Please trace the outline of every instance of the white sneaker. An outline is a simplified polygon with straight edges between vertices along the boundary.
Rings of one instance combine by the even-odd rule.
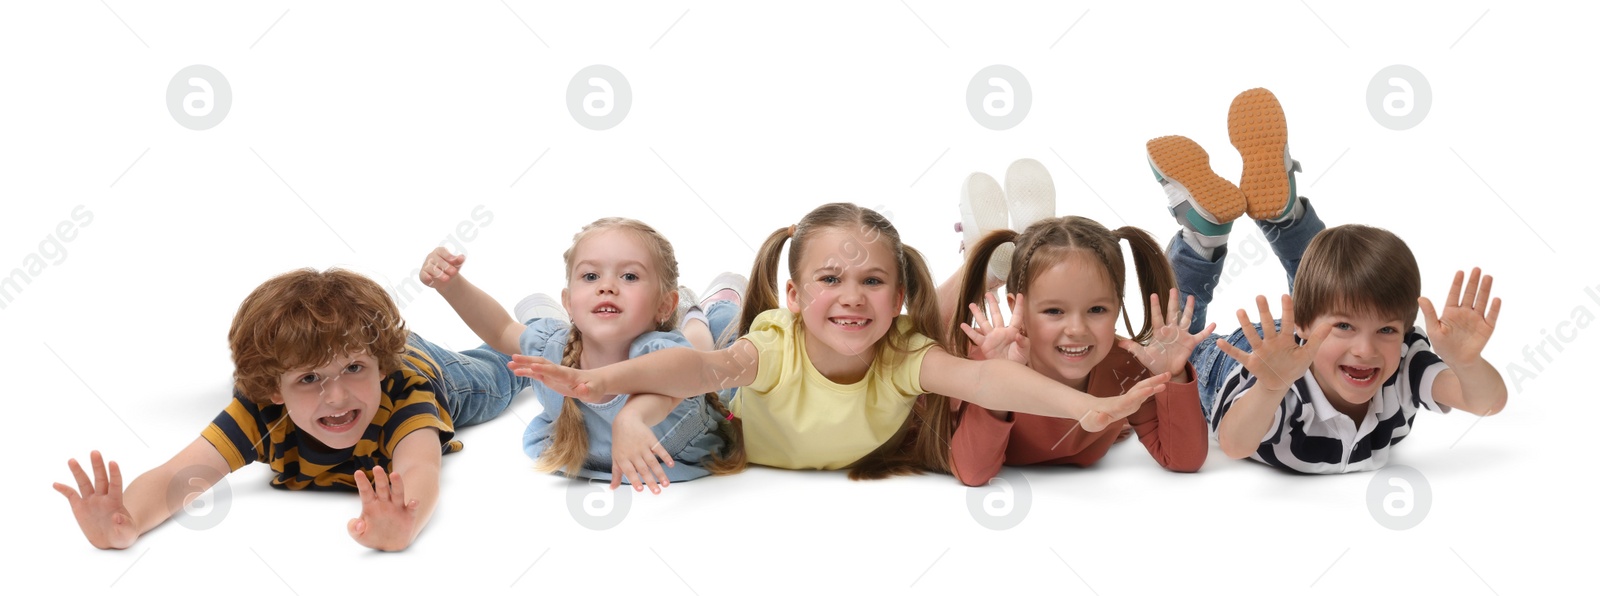
[[[704,299],[697,303],[704,309],[712,303],[721,300],[726,300],[742,306],[742,299],[748,288],[748,282],[745,276],[731,272],[724,272],[717,275],[707,287],[703,293]]]
[[[1046,168],[1038,160],[1024,158],[1016,161],[1007,168],[1005,183],[1005,198],[1009,208],[1012,229],[1020,233],[1037,221],[1055,217],[1055,206],[1056,194],[1052,179]]]
[[[1008,215],[1005,195],[998,182],[989,175],[975,172],[969,175],[962,185],[960,203],[961,222],[957,228],[963,235],[962,251],[977,244],[982,237],[993,231],[1006,229],[1008,225]],[[993,254],[989,264],[989,274],[1003,281],[1008,276],[1013,247],[1008,243]]]
[[[547,294],[541,293],[536,293],[526,297],[517,304],[514,311],[517,321],[523,323],[536,318],[551,318],[560,320],[564,322],[570,322],[570,318],[559,301]]]

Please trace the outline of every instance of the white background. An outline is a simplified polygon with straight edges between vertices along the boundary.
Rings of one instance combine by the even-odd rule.
[[[1545,593],[1573,585],[1594,552],[1558,542],[1596,530],[1585,451],[1595,409],[1588,390],[1600,303],[1583,292],[1600,284],[1586,248],[1597,214],[1585,182],[1593,170],[1593,7],[1568,3],[1206,3],[861,3],[756,7],[730,3],[600,3],[579,8],[530,2],[161,4],[119,2],[13,2],[0,7],[0,75],[6,90],[0,125],[0,275],[45,263],[0,309],[0,345],[11,397],[10,525],[0,549],[7,584],[117,593],[220,589],[235,593],[322,593],[386,586],[528,593],[545,586],[668,593],[805,592],[838,585],[851,592],[1059,591],[1106,594],[1158,591]],[[71,479],[64,462],[100,448],[134,476],[185,446],[228,400],[227,329],[239,301],[262,280],[295,267],[349,266],[394,287],[481,205],[493,220],[466,228],[467,275],[509,307],[529,292],[561,289],[561,253],[582,224],[610,214],[640,217],[675,242],[687,286],[700,288],[719,270],[747,271],[760,240],[819,204],[842,199],[883,209],[941,279],[957,269],[958,184],[972,170],[1001,176],[1012,159],[1034,157],[1049,167],[1059,190],[1058,212],[1146,228],[1164,241],[1175,229],[1143,158],[1144,140],[1186,134],[1208,149],[1217,172],[1236,180],[1240,160],[1226,140],[1226,108],[1236,92],[1268,86],[1287,108],[1301,185],[1327,222],[1381,225],[1406,238],[1423,268],[1425,294],[1439,301],[1455,269],[1484,266],[1506,306],[1486,355],[1513,384],[1508,410],[1493,418],[1422,413],[1394,461],[1423,473],[1433,497],[1422,524],[1401,532],[1378,525],[1366,502],[1375,473],[1299,478],[1213,453],[1198,475],[1166,473],[1133,441],[1091,469],[1027,469],[1029,511],[1013,530],[980,527],[965,488],[947,476],[850,483],[842,474],[757,470],[635,497],[619,527],[590,531],[567,510],[567,481],[534,473],[519,438],[538,405],[525,397],[507,416],[460,433],[468,449],[445,459],[441,507],[416,545],[399,556],[368,552],[345,537],[344,522],[359,511],[354,496],[271,491],[262,465],[230,476],[227,515],[209,531],[168,523],[121,553],[91,549],[49,483]],[[1032,86],[1032,110],[1017,128],[993,132],[969,117],[964,96],[973,73],[993,63],[1016,67]],[[592,63],[613,66],[632,84],[633,108],[619,126],[602,132],[580,127],[564,106],[571,76]],[[1286,289],[1258,231],[1243,223],[1212,319],[1231,331],[1233,308]],[[190,131],[168,114],[165,89],[177,70],[196,63],[217,68],[232,86],[232,109],[215,129]],[[1398,132],[1379,125],[1365,106],[1369,81],[1392,63],[1416,67],[1432,87],[1432,108],[1418,127]],[[411,329],[460,350],[478,342],[436,294],[401,297]],[[68,243],[48,240],[79,204],[94,217]]]

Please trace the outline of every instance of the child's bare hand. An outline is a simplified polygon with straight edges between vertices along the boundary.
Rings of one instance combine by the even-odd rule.
[[[1501,303],[1499,298],[1490,299],[1493,277],[1482,274],[1480,286],[1480,268],[1474,268],[1466,283],[1466,290],[1462,293],[1463,272],[1456,271],[1441,315],[1436,313],[1434,304],[1426,297],[1419,298],[1418,303],[1423,312],[1425,327],[1434,350],[1447,365],[1459,365],[1477,360],[1494,330]]]
[[[1143,380],[1121,395],[1104,398],[1093,398],[1094,403],[1088,412],[1079,418],[1080,427],[1089,432],[1099,432],[1119,422],[1138,411],[1144,402],[1155,394],[1165,390],[1165,384],[1172,376],[1168,373],[1162,373]]]
[[[1142,345],[1130,339],[1120,339],[1118,345],[1134,356],[1153,374],[1169,372],[1176,376],[1185,373],[1189,356],[1200,341],[1211,333],[1216,326],[1212,323],[1198,333],[1187,333],[1193,316],[1194,298],[1190,296],[1179,312],[1179,291],[1175,288],[1170,291],[1167,314],[1162,315],[1157,294],[1151,294],[1149,309],[1152,319],[1153,334],[1148,344]]]
[[[515,375],[534,379],[563,395],[591,403],[604,403],[611,399],[594,388],[595,376],[592,372],[564,366],[541,357],[516,354],[507,365]]]
[[[95,479],[92,483],[76,459],[69,460],[69,467],[78,485],[77,491],[61,483],[52,484],[54,489],[66,497],[82,532],[92,545],[101,549],[124,549],[133,544],[139,535],[138,529],[123,501],[123,485],[119,465],[112,461],[109,466],[109,476],[101,454],[92,450],[90,459]]]
[[[613,459],[611,490],[619,487],[625,474],[634,490],[642,492],[647,486],[653,494],[658,494],[671,483],[660,464],[665,463],[667,467],[674,467],[675,461],[666,451],[651,429],[637,416],[619,414],[613,423],[612,453]]]
[[[444,247],[436,247],[426,257],[419,274],[419,279],[425,285],[440,290],[447,286],[449,282],[459,276],[459,269],[464,263],[467,255],[455,255],[451,253]]]
[[[1285,391],[1310,368],[1317,350],[1332,330],[1332,324],[1326,321],[1312,331],[1304,345],[1298,344],[1293,331],[1295,327],[1293,301],[1289,295],[1282,296],[1282,331],[1275,328],[1266,297],[1258,295],[1257,304],[1261,320],[1260,336],[1255,331],[1244,309],[1237,310],[1237,317],[1251,350],[1247,353],[1224,341],[1218,341],[1217,347],[1243,365],[1256,379],[1256,386],[1269,391],[1280,392]]]
[[[365,474],[358,470],[353,476],[361,499],[362,509],[361,516],[347,522],[347,530],[352,538],[362,545],[378,550],[389,551],[399,551],[408,547],[416,531],[418,500],[406,501],[403,481],[399,474],[386,474],[382,467],[378,466],[372,472],[374,479],[369,483]]]
[[[1019,314],[1026,312],[1024,296],[1016,293],[1009,324],[998,325],[1003,322],[997,293],[985,293],[984,298],[987,313],[976,304],[969,304],[969,309],[973,313],[977,328],[962,322],[961,329],[971,339],[973,348],[968,355],[972,360],[983,360],[1005,358],[1026,365],[1028,361],[1027,351],[1027,339]]]

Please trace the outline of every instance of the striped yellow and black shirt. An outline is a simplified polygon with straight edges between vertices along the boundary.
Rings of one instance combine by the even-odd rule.
[[[403,438],[419,428],[436,428],[440,434],[442,454],[454,453],[462,448],[461,442],[453,440],[453,423],[438,391],[440,374],[438,366],[424,353],[408,345],[401,369],[381,380],[381,397],[377,413],[357,444],[349,448],[331,450],[297,429],[282,404],[260,406],[236,391],[233,400],[201,434],[229,463],[230,471],[237,470],[254,461],[268,463],[275,474],[270,485],[283,489],[354,490],[353,474],[358,470],[370,471],[378,465],[391,470],[393,453]]]

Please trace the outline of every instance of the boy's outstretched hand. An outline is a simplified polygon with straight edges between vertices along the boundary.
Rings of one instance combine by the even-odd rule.
[[[379,466],[372,471],[374,479],[371,483],[359,469],[353,476],[362,502],[361,516],[347,522],[347,529],[351,537],[359,543],[370,548],[385,551],[398,551],[407,548],[416,532],[417,514],[419,503],[414,499],[407,502],[402,479],[399,474],[388,474]]]
[[[97,451],[91,451],[91,464],[94,474],[93,483],[75,459],[69,460],[69,466],[78,485],[77,491],[62,483],[54,483],[53,488],[67,498],[76,519],[85,536],[92,545],[101,549],[124,549],[133,544],[139,535],[139,531],[123,501],[123,484],[120,469],[116,461],[109,464],[109,476],[101,454]]]
[[[1284,392],[1310,368],[1319,347],[1332,331],[1331,323],[1325,322],[1313,329],[1304,346],[1297,343],[1293,332],[1295,328],[1293,300],[1289,295],[1282,295],[1282,331],[1276,328],[1265,296],[1258,295],[1257,304],[1261,321],[1260,334],[1253,332],[1253,325],[1243,308],[1235,313],[1252,351],[1247,353],[1224,341],[1218,341],[1216,347],[1242,364],[1256,379],[1256,386],[1272,392]]]
[[[1143,380],[1121,395],[1104,398],[1092,398],[1094,405],[1078,419],[1080,427],[1089,432],[1099,432],[1137,412],[1144,402],[1155,394],[1165,390],[1165,384],[1172,376],[1168,373],[1161,373]]]
[[[1448,365],[1457,366],[1478,360],[1495,327],[1501,303],[1499,298],[1490,299],[1493,280],[1492,276],[1482,275],[1480,285],[1480,268],[1474,268],[1466,282],[1466,290],[1462,291],[1464,272],[1457,271],[1445,300],[1442,314],[1436,312],[1434,304],[1427,297],[1419,297],[1418,302],[1424,316],[1424,324],[1435,352]]]
[[[1189,382],[1186,366],[1190,355],[1199,342],[1214,330],[1215,324],[1208,325],[1198,333],[1187,333],[1193,315],[1194,299],[1191,295],[1179,312],[1179,291],[1175,288],[1170,291],[1167,313],[1163,316],[1157,294],[1151,293],[1149,310],[1153,332],[1148,344],[1140,344],[1130,339],[1120,339],[1117,344],[1131,354],[1153,374],[1169,371],[1178,382]]]
[[[464,263],[467,255],[455,255],[451,253],[444,247],[436,247],[427,256],[420,270],[419,279],[424,285],[439,290],[445,286],[452,280],[459,276],[459,269]]]

